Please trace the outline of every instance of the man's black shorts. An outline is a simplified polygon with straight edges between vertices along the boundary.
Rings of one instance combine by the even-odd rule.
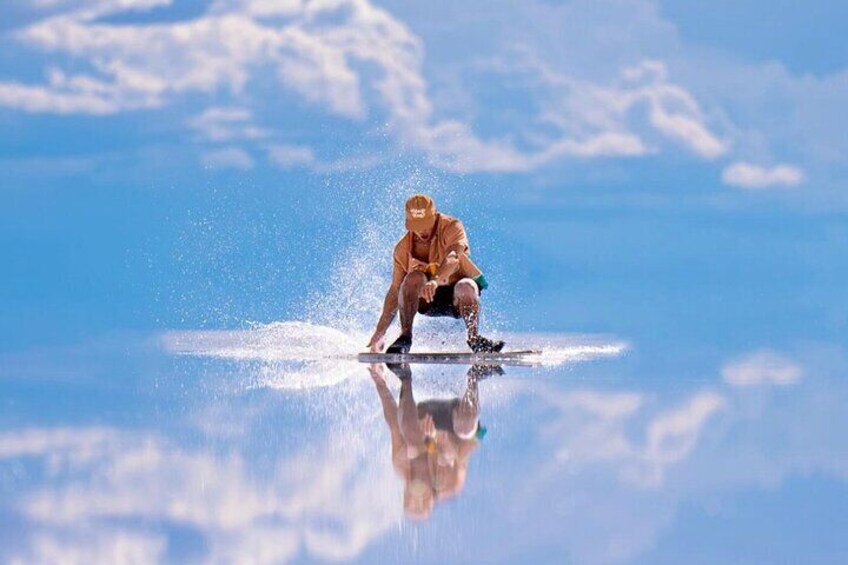
[[[428,303],[422,298],[419,301],[418,313],[423,315],[435,317],[446,317],[461,318],[461,313],[453,306],[455,284],[453,285],[447,285],[439,286],[436,291],[432,302]],[[482,292],[481,288],[478,292]]]

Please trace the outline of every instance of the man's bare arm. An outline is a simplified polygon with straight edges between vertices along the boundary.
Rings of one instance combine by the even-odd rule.
[[[399,289],[393,285],[388,289],[384,300],[382,313],[378,321],[375,333],[385,334],[395,317],[398,311],[398,295]]]
[[[398,292],[399,288],[393,284],[389,288],[386,294],[381,315],[379,319],[375,330],[367,345],[370,351],[376,353],[382,352],[384,344],[383,342],[385,334],[395,317],[398,310]]]
[[[381,315],[377,323],[376,328],[367,346],[371,352],[378,353],[383,351],[383,339],[385,334],[395,317],[398,311],[398,296],[400,288],[405,276],[405,272],[402,266],[395,259],[390,286],[385,296]]]
[[[451,246],[447,250],[447,254],[445,259],[439,267],[437,272],[436,279],[439,285],[443,285],[447,284],[450,278],[459,268],[460,263],[459,258],[466,253],[467,247],[462,244],[456,244]]]

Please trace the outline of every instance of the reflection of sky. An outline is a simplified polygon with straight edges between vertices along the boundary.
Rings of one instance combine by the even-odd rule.
[[[71,350],[43,352],[71,374],[84,373],[87,378],[63,379],[51,371],[26,373],[19,357],[3,359],[4,406],[0,450],[4,560],[55,561],[60,554],[75,562],[256,560],[265,563],[310,559],[348,560],[501,561],[527,556],[540,561],[559,561],[565,554],[580,563],[674,562],[683,556],[702,555],[705,562],[734,560],[764,562],[791,555],[807,562],[828,562],[848,549],[821,520],[844,520],[845,481],[848,477],[841,375],[845,368],[844,350],[809,344],[785,351],[754,350],[716,360],[710,353],[686,356],[696,360],[688,372],[662,369],[674,351],[648,352],[551,369],[507,368],[507,375],[481,381],[481,419],[490,431],[471,458],[467,485],[458,498],[438,504],[429,523],[412,523],[403,518],[401,482],[392,469],[388,437],[378,399],[364,366],[343,380],[295,390],[256,385],[263,366],[250,361],[163,356],[149,339],[126,338]],[[463,367],[427,368],[415,371],[416,399],[458,396],[465,386]],[[823,518],[809,517],[821,533],[797,533],[798,522],[777,520],[771,513],[812,510]],[[399,385],[389,373],[389,386],[396,395]]]

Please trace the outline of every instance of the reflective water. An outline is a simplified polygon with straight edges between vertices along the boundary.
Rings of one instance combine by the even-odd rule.
[[[602,338],[568,338],[582,352],[543,368],[503,367],[503,373],[459,366],[410,367],[411,374],[320,355],[303,363],[281,351],[267,332],[257,330],[234,334],[116,335],[70,348],[32,350],[0,357],[0,562],[148,563],[353,561],[357,562],[732,563],[842,563],[848,552],[848,469],[846,351],[842,346],[798,341],[782,350],[722,350],[704,345],[661,349]]]

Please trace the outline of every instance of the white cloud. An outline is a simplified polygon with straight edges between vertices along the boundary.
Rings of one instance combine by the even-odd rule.
[[[320,173],[327,174],[338,174],[353,171],[362,171],[371,169],[387,161],[387,157],[379,154],[361,154],[359,155],[349,156],[326,162],[317,162],[313,164],[312,169]]]
[[[371,113],[387,112],[385,123],[405,145],[425,152],[436,165],[455,171],[527,172],[564,158],[631,157],[651,153],[631,115],[643,106],[653,131],[683,144],[699,156],[712,159],[726,150],[725,144],[711,132],[692,94],[668,80],[668,71],[660,61],[647,60],[623,70],[617,84],[605,85],[579,80],[541,63],[529,50],[521,55],[532,63],[506,64],[507,71],[535,72],[534,80],[545,88],[536,102],[543,108],[538,116],[527,116],[519,131],[483,138],[464,120],[438,118],[423,71],[424,51],[422,42],[403,22],[365,0],[339,0],[309,3],[260,0],[219,0],[203,16],[189,21],[140,25],[111,25],[97,18],[124,10],[162,5],[164,1],[150,0],[139,6],[124,0],[104,0],[39,21],[15,34],[20,41],[44,51],[66,53],[89,68],[70,75],[56,70],[46,85],[0,82],[0,104],[35,112],[111,114],[129,109],[161,107],[186,94],[229,95],[238,107],[215,107],[188,121],[190,126],[210,140],[259,139],[273,133],[252,125],[245,87],[251,81],[275,80],[278,87],[298,93],[307,101],[343,118],[362,121]],[[304,150],[294,153],[279,146],[268,151],[272,160],[283,167],[310,165],[318,159]],[[230,159],[231,166],[246,166],[246,158]],[[365,99],[372,92],[378,96],[375,105]],[[519,144],[515,137],[536,141]]]
[[[743,162],[739,162],[726,167],[722,173],[722,180],[727,184],[748,189],[763,189],[775,187],[796,187],[804,181],[803,171],[798,167],[787,165],[779,165],[769,168]]]
[[[237,147],[225,147],[227,148],[218,149],[205,152],[202,156],[202,163],[206,166],[211,168],[222,169],[232,168],[244,170],[252,169],[255,165],[254,160],[245,150]]]
[[[344,50],[325,41],[314,31],[307,30],[304,23],[278,27],[263,24],[242,13],[221,12],[186,22],[138,26],[105,24],[95,20],[89,10],[82,10],[46,19],[18,32],[17,36],[21,41],[47,51],[65,52],[88,63],[97,76],[96,84],[111,88],[108,92],[96,92],[103,102],[111,102],[106,111],[114,112],[139,106],[133,101],[140,97],[150,106],[164,105],[178,95],[194,92],[210,94],[221,90],[240,95],[256,67],[266,64],[276,68],[281,83],[302,93],[313,101],[327,104],[333,112],[356,117],[362,110],[357,77],[345,63]],[[68,79],[67,89],[71,92],[89,92],[75,84],[77,77]]]
[[[279,167],[286,169],[309,166],[315,163],[315,157],[311,148],[303,146],[293,145],[277,144],[269,147],[268,151],[270,160]]]
[[[762,349],[748,354],[736,360],[727,363],[722,369],[723,380],[730,385],[742,387],[771,384],[781,386],[795,384],[801,379],[803,372],[800,366],[792,360],[781,353],[768,349]]]
[[[154,8],[172,5],[173,0],[31,0],[28,7],[41,11],[66,10],[72,9],[77,13],[82,14],[91,19],[99,16],[116,12],[145,12]]]
[[[306,6],[305,0],[216,0],[212,6],[211,12],[216,13],[227,13],[235,11],[242,11],[254,16],[262,17],[275,16],[294,16],[302,13]]]
[[[192,118],[188,121],[188,125],[194,129],[206,139],[215,142],[223,142],[235,140],[252,140],[265,138],[269,135],[268,131],[253,124],[253,117],[250,110],[238,107],[209,107],[199,115]]]
[[[665,64],[659,61],[648,60],[635,67],[625,69],[623,75],[626,80],[638,83],[645,81],[648,83],[637,88],[631,93],[623,92],[628,107],[643,100],[649,105],[649,121],[661,133],[682,143],[699,156],[709,159],[717,157],[726,152],[725,143],[718,139],[707,127],[699,105],[691,94],[680,86],[668,82],[668,71]]]
[[[726,152],[726,144],[708,129],[699,106],[692,95],[682,87],[669,81],[667,68],[661,61],[647,60],[622,70],[616,80],[607,85],[590,82],[560,73],[535,55],[520,49],[509,57],[491,60],[480,68],[499,74],[505,81],[516,80],[535,85],[532,103],[540,106],[539,114],[524,120],[523,135],[536,141],[534,149],[519,151],[513,143],[479,140],[463,122],[442,122],[420,133],[431,154],[439,165],[463,172],[479,171],[516,172],[533,170],[562,158],[632,157],[654,153],[643,138],[654,132],[681,144],[700,157],[712,159]],[[645,130],[634,124],[644,107],[647,111],[646,119],[654,130]],[[533,130],[540,127],[555,131],[554,135],[540,136]]]
[[[4,81],[0,81],[0,105],[10,106],[34,113],[48,112],[60,114],[71,114],[82,113],[96,115],[110,115],[124,109],[153,108],[162,104],[157,93],[136,91],[127,88],[120,82],[110,83],[91,76],[84,75],[68,76],[60,70],[53,68],[49,73],[47,85],[33,85]]]

